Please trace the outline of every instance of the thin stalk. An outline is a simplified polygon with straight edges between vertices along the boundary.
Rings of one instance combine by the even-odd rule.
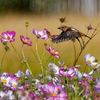
[[[73,41],[74,53],[74,63],[76,60],[76,50],[74,42]]]
[[[2,66],[4,59],[6,53],[6,49],[3,55],[0,67],[0,74],[1,72]]]
[[[86,63],[83,73],[84,72],[85,73],[87,65]],[[82,76],[83,76],[83,75],[82,74]]]
[[[92,35],[91,35],[91,39],[90,39],[84,44],[85,45],[84,48],[80,52],[77,57],[76,61],[75,61],[74,66],[75,66],[81,54],[82,54],[83,51],[89,42],[90,42],[90,40],[92,40],[93,37],[96,36],[97,33],[100,32],[100,30],[98,32],[95,33],[95,29]],[[96,30],[100,24],[100,23],[97,25]],[[94,33],[95,33],[95,34]]]
[[[17,54],[21,60],[22,62],[22,58],[21,57],[11,42],[11,45]]]
[[[23,48],[24,43],[22,46],[22,53],[24,60],[25,58],[25,56]],[[32,72],[30,67],[27,61],[25,62],[24,62],[27,66],[30,71]],[[32,73],[32,77],[35,77],[33,75]]]
[[[48,62],[52,56],[51,54],[44,65],[45,66]]]
[[[41,60],[38,53],[37,45],[38,39],[36,41],[36,52],[40,63],[41,63],[42,65]],[[44,74],[43,70],[43,66],[41,66],[41,70],[44,77],[44,75],[43,72]]]
[[[31,50],[33,54],[39,63],[39,61],[37,57],[31,47]]]
[[[26,27],[26,37],[28,37],[28,27]]]
[[[46,49],[44,45],[44,52],[42,58],[42,62],[44,60],[45,54],[45,49]]]

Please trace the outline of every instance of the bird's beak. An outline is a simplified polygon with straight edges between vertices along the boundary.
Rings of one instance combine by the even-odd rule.
[[[56,28],[59,29],[60,29],[60,27]]]

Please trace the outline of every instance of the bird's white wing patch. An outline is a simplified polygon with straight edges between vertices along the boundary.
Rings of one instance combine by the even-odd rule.
[[[73,28],[70,29],[77,32],[79,31]]]

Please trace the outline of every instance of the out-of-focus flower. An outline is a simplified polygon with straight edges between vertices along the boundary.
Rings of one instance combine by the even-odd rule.
[[[95,57],[90,55],[91,54],[86,54],[84,57],[85,60],[88,65],[94,68],[95,68],[95,66],[99,63],[93,62],[95,61]]]
[[[29,38],[24,38],[24,36],[20,36],[20,38],[23,43],[23,44],[27,44],[29,46],[33,46],[31,45],[32,43],[33,42],[29,41]]]
[[[0,39],[2,43],[5,42],[11,42],[15,41],[14,36],[15,38],[16,32],[14,31],[5,31],[7,32],[3,32],[1,38]]]
[[[92,29],[96,30],[96,28],[94,28],[90,25],[88,26],[87,27],[88,30],[92,30]]]
[[[58,66],[57,66],[53,63],[49,63],[48,66],[51,73],[51,69],[53,71],[55,75],[58,74],[59,74],[59,70]]]
[[[70,67],[69,70],[67,66],[63,67],[65,66],[60,66],[59,73],[59,74],[61,77],[66,76],[70,79],[74,76],[76,76],[76,72],[74,67]]]
[[[16,77],[24,77],[24,73],[21,71],[19,69],[17,73],[15,73]]]
[[[74,67],[73,67],[69,68],[69,70],[67,72],[67,76],[70,80],[73,76],[76,76],[76,72]]]
[[[75,65],[75,68],[79,68],[83,66],[80,65]]]
[[[67,97],[67,93],[64,91],[63,90],[62,85],[59,84],[54,86],[53,83],[48,83],[46,88],[45,86],[42,90],[44,94],[47,94],[45,95],[47,100],[69,100],[65,97]]]
[[[37,32],[37,29],[33,29],[33,34],[35,34],[37,38],[41,39],[46,40],[48,39],[48,35],[46,35],[48,34],[44,35],[44,31],[40,30]]]
[[[29,78],[32,74],[32,73],[28,68],[26,71],[26,74]]]
[[[65,22],[66,17],[62,18],[60,18],[60,22],[62,23]]]
[[[13,78],[9,81],[9,82],[11,90],[13,90],[13,91],[17,89],[18,82],[17,84],[18,79],[15,77]]]
[[[29,21],[27,19],[25,22],[25,26],[28,27],[29,25]]]
[[[6,99],[9,100],[14,100],[15,98],[14,94],[13,96],[13,91],[9,90],[7,91],[0,91],[0,100]]]
[[[91,30],[92,28],[92,26],[90,25],[86,27],[88,28],[86,29]]]
[[[96,79],[97,84],[95,85],[95,89],[99,94],[100,92],[100,78],[98,79]]]
[[[58,58],[59,58],[61,57],[58,55],[56,55],[60,53],[57,51],[56,52],[54,48],[52,49],[50,45],[48,50],[48,48],[45,48],[54,56]]]
[[[57,37],[59,35],[52,35],[52,33],[45,28],[44,31],[48,36],[48,37],[52,38],[52,39]]]

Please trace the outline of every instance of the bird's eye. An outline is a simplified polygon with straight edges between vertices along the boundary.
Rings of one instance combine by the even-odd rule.
[[[61,27],[64,28],[64,26]]]

